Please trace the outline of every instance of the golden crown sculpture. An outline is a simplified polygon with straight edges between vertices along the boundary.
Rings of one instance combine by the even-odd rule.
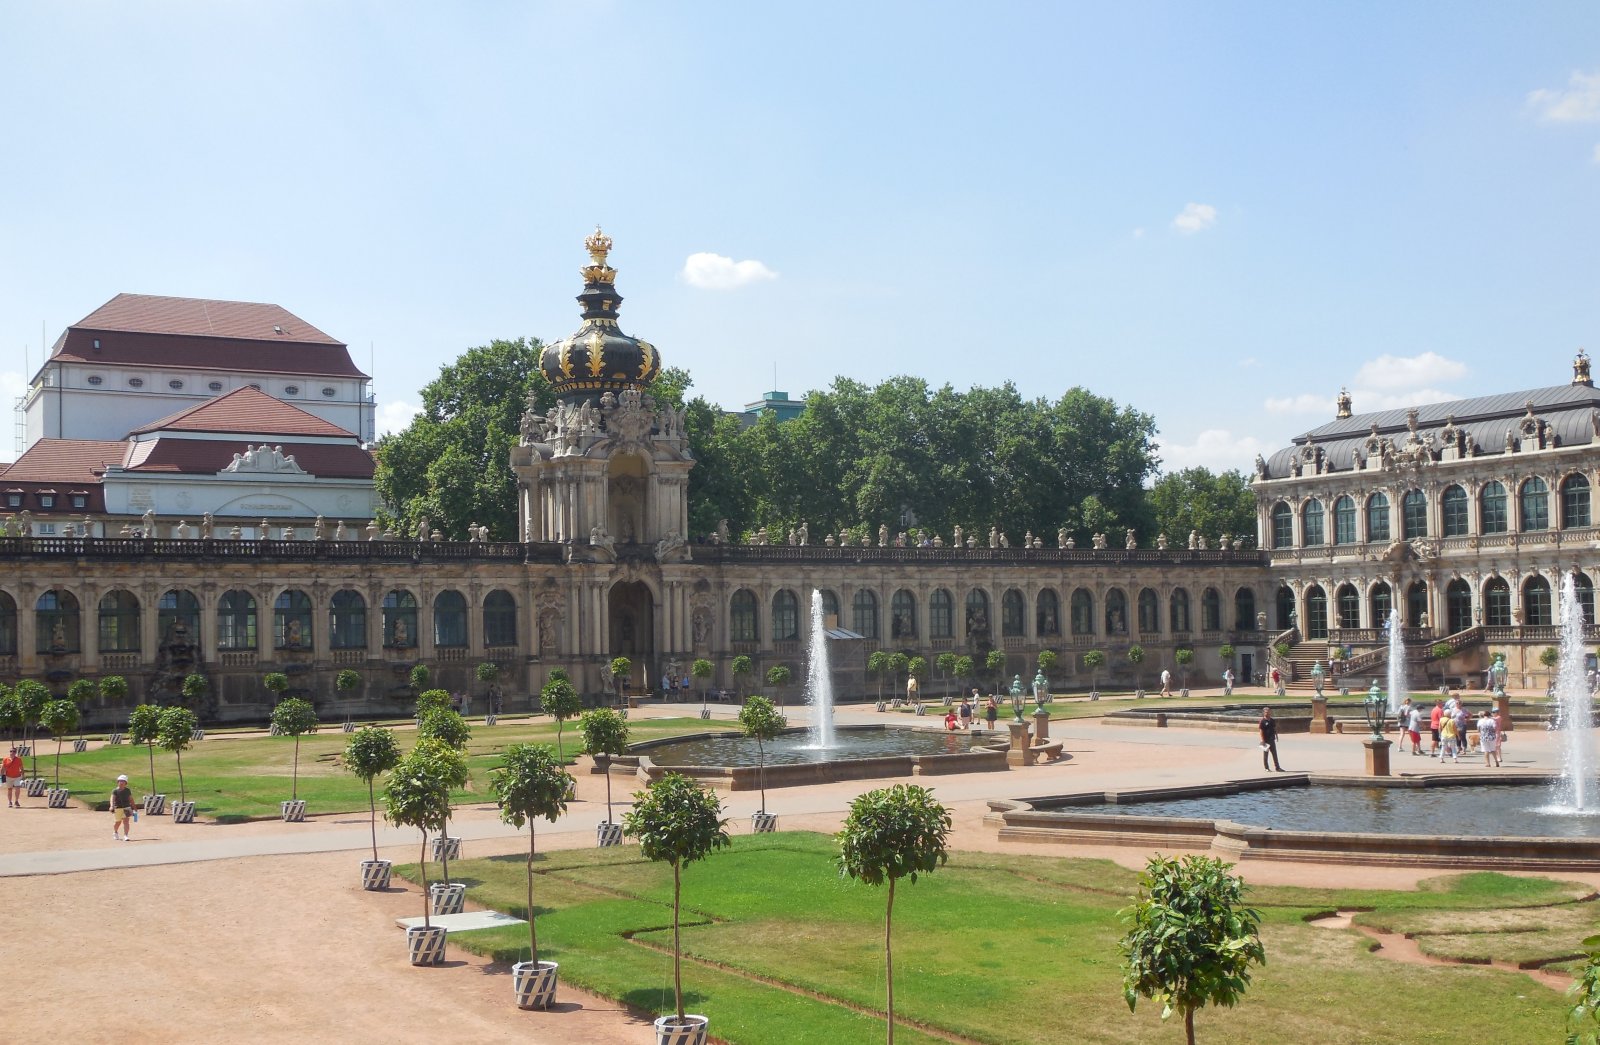
[[[613,243],[612,238],[604,234],[598,224],[594,233],[587,237],[583,242],[593,264],[582,267],[581,272],[587,282],[604,283],[613,283],[616,271],[604,263]]]

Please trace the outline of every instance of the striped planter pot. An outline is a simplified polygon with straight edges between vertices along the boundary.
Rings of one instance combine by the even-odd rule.
[[[345,733],[352,733],[356,730],[353,721],[348,720],[343,723],[342,730]]]
[[[597,846],[602,848],[622,845],[623,831],[621,825],[603,821],[597,825]]]
[[[654,1022],[656,1045],[706,1045],[708,1018],[702,1015],[686,1014],[682,1021],[674,1014],[658,1018]]]
[[[629,709],[625,707],[619,711],[620,716],[623,720],[627,720],[629,715]]]
[[[205,739],[205,731],[200,728],[195,728],[191,734],[191,741],[200,741]]]
[[[19,757],[29,757],[31,754],[31,745],[27,744],[16,745],[16,751]]]
[[[887,707],[885,703],[881,701],[876,703],[876,712],[882,713],[886,711]]]
[[[919,702],[915,706],[915,714],[918,716],[924,716],[926,712],[926,707],[923,703]]]
[[[436,882],[429,886],[430,910],[433,915],[449,915],[462,913],[464,909],[465,884]]]
[[[763,812],[758,812],[753,815],[753,827],[754,833],[771,833],[775,832],[778,817],[774,814]]]
[[[558,963],[543,961],[533,962],[518,962],[513,965],[513,984],[517,1007],[524,1009],[546,1009],[553,1003],[557,985]]]
[[[368,891],[377,891],[386,890],[389,886],[392,869],[392,861],[384,860],[365,860],[361,862],[362,888]]]
[[[36,798],[44,796],[47,788],[47,781],[43,778],[33,778],[25,781],[27,796]]]
[[[118,746],[122,745],[124,738],[123,733],[112,733],[108,735],[107,746]]]
[[[281,814],[284,822],[295,823],[304,822],[306,804],[305,800],[286,800],[281,803]]]
[[[165,809],[166,796],[161,794],[145,795],[143,799],[143,812],[147,815],[161,815]]]
[[[86,739],[78,739],[73,742],[73,749],[74,753],[83,753],[87,751],[88,747],[88,743]]]
[[[703,720],[708,720],[712,717],[708,707],[703,707],[700,712],[700,718]]]
[[[459,859],[461,855],[461,839],[457,837],[441,837],[436,837],[431,841],[432,851],[432,858],[437,861],[448,859]]]
[[[195,815],[196,803],[192,801],[178,801],[173,803],[171,808],[172,822],[176,824],[193,824]]]
[[[441,926],[419,926],[408,928],[406,932],[410,963],[414,966],[427,966],[441,964],[444,960],[446,937],[446,929]]]
[[[63,809],[67,808],[68,800],[70,793],[67,789],[51,788],[47,792],[48,808],[57,809]]]
[[[491,727],[497,724],[497,715],[490,714],[485,716],[485,725]]]

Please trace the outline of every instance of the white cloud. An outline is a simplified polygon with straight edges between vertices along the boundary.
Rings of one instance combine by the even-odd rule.
[[[422,412],[421,407],[404,401],[392,401],[378,405],[375,416],[377,437],[403,430]]]
[[[1363,364],[1354,375],[1353,384],[1360,387],[1381,390],[1402,390],[1420,387],[1426,382],[1438,380],[1457,380],[1467,375],[1468,369],[1465,364],[1429,351],[1408,357],[1385,354]]]
[[[1270,413],[1281,414],[1309,414],[1331,409],[1332,397],[1318,393],[1303,393],[1298,395],[1282,397],[1268,397],[1263,404],[1265,410]]]
[[[1240,368],[1254,368],[1258,366],[1259,362],[1257,358],[1253,356],[1249,356],[1239,360],[1237,364]]]
[[[1133,238],[1142,238],[1145,233],[1145,229],[1141,227],[1134,229],[1132,233]]]
[[[1437,386],[1434,382],[1461,380],[1470,371],[1465,364],[1430,351],[1407,357],[1386,354],[1360,364],[1348,386],[1354,412],[1363,413],[1459,399],[1460,394]],[[1330,420],[1335,416],[1337,391],[1330,388],[1326,391],[1267,397],[1262,404],[1267,413],[1284,415],[1307,415]]]
[[[1235,469],[1251,474],[1255,456],[1269,454],[1279,447],[1254,436],[1239,436],[1226,429],[1208,429],[1199,433],[1193,443],[1186,444],[1162,440],[1158,442],[1163,471],[1169,473],[1192,467],[1205,467],[1215,471]]]
[[[1213,205],[1190,202],[1183,209],[1172,221],[1172,227],[1181,234],[1189,235],[1210,229],[1215,226],[1217,219],[1217,210]]]
[[[1600,144],[1595,144],[1592,155],[1592,160],[1595,164],[1600,165]]]
[[[758,260],[751,259],[736,261],[728,257],[708,252],[699,252],[690,255],[686,260],[681,275],[685,282],[700,289],[717,290],[733,289],[757,282],[776,279],[777,273]]]
[[[1538,119],[1544,122],[1589,122],[1600,121],[1600,71],[1592,73],[1572,72],[1566,89],[1536,89],[1527,96],[1527,104],[1536,111]]]

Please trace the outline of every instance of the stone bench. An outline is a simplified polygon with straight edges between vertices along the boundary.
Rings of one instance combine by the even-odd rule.
[[[1055,740],[1031,745],[1028,750],[1037,759],[1052,761],[1060,759],[1064,753],[1064,740]]]

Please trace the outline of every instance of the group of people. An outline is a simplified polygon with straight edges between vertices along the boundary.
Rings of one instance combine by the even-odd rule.
[[[964,695],[959,706],[948,711],[945,717],[945,730],[950,731],[971,730],[976,707],[980,701],[979,689],[974,688],[969,696]],[[992,693],[983,703],[983,711],[988,729],[995,730],[999,715],[999,706],[995,697]]]
[[[1409,741],[1412,755],[1452,759],[1459,764],[1461,755],[1469,753],[1469,732],[1475,728],[1478,734],[1479,751],[1484,755],[1486,767],[1502,766],[1503,726],[1492,707],[1486,707],[1475,721],[1463,702],[1453,695],[1438,699],[1431,711],[1425,711],[1406,697],[1397,713],[1397,725],[1401,732],[1402,745]],[[1422,751],[1421,734],[1424,720],[1428,723],[1431,740],[1430,751]]]

